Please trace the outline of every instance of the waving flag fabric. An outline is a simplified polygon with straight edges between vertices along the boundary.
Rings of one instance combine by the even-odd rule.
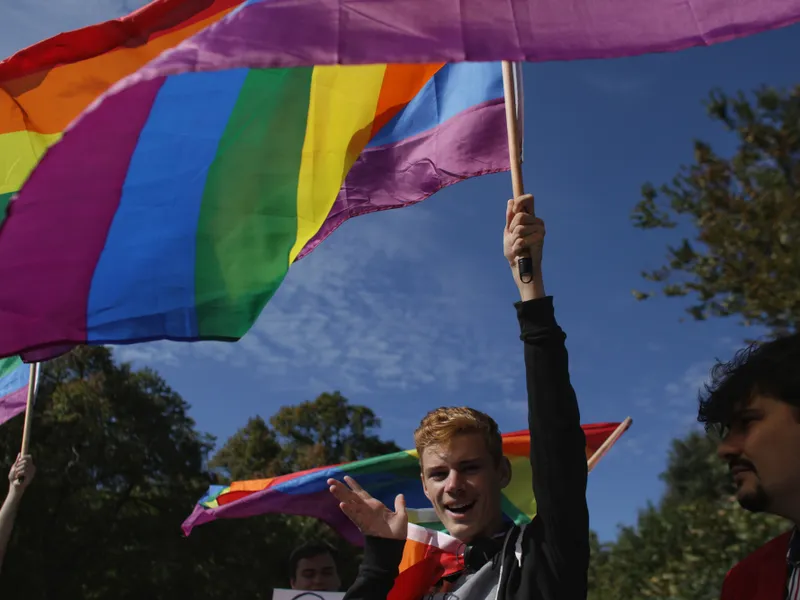
[[[516,60],[539,61],[613,57],[674,50],[719,42],[794,23],[800,19],[800,0],[749,0],[732,5],[724,0],[696,0],[691,3],[675,3],[669,0],[598,2],[582,0],[568,4],[537,0],[514,0],[504,3],[482,0],[431,3],[426,0],[337,0],[248,1],[243,10],[230,15],[244,0],[157,0],[126,17],[56,36],[0,62],[0,214],[13,193],[17,191],[47,147],[60,138],[67,125],[110,86],[186,40],[186,44],[148,71],[141,79],[172,73],[250,67],[407,62],[438,62]]]
[[[426,528],[410,523],[403,555],[395,583],[387,600],[407,600],[411,598],[422,598],[442,577],[456,573],[464,568],[463,559],[464,544],[448,534]]]
[[[444,0],[251,0],[236,2],[160,0],[113,26],[91,29],[97,36],[76,34],[47,45],[48,52],[22,54],[0,70],[7,109],[0,109],[0,191],[6,203],[47,147],[65,133],[38,164],[10,208],[0,235],[0,279],[16,283],[0,290],[0,357],[80,343],[131,343],[155,339],[237,339],[245,333],[278,286],[290,264],[351,215],[412,204],[454,181],[507,168],[502,142],[502,113],[494,80],[484,73],[468,75],[473,65],[442,64],[478,60],[477,71],[501,59],[541,61],[624,56],[718,42],[793,23],[800,19],[800,0],[699,0],[681,4],[670,0],[560,3],[549,0]],[[102,77],[71,77],[81,55]],[[92,95],[98,100],[64,129]]]
[[[241,518],[270,513],[294,514],[315,517],[327,523],[352,543],[361,544],[361,535],[339,508],[338,503],[330,493],[326,482],[330,478],[340,479],[347,475],[353,477],[372,495],[391,507],[396,496],[401,493],[405,495],[410,521],[432,528],[441,528],[423,491],[419,475],[418,455],[414,449],[336,466],[324,467],[267,479],[234,482],[228,486],[212,486],[183,525],[183,532],[188,536],[193,527],[222,518]],[[536,512],[536,504],[531,490],[530,439],[528,430],[503,434],[503,449],[512,466],[512,483],[504,490],[503,509],[507,518],[518,524],[530,522]],[[584,425],[587,460],[593,455],[620,424],[616,422]]]
[[[30,367],[22,362],[18,356],[4,359],[0,359],[0,424],[4,423],[25,410],[27,398],[27,389],[30,377]]]
[[[20,293],[0,291],[0,355],[78,343],[131,343],[157,339],[190,340],[237,340],[249,329],[303,249],[310,250],[344,220],[353,215],[411,204],[458,180],[509,168],[500,63],[451,64],[339,66],[190,73],[153,80],[128,99],[124,107],[101,103],[83,117],[65,139],[50,150],[11,208],[0,235],[0,254],[13,262],[0,265],[0,277],[11,276]],[[37,177],[54,166],[55,179]]]
[[[23,50],[0,63],[0,223],[5,215],[5,208],[14,193],[18,191],[47,148],[60,139],[64,130],[81,112],[119,80],[135,72],[167,49],[171,48],[228,14],[241,0],[207,0],[200,2],[188,2],[184,0],[159,0],[126,17],[59,35]]]

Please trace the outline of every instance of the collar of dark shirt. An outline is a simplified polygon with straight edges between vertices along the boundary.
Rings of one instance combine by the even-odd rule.
[[[787,553],[787,562],[793,565],[800,563],[800,529],[795,527],[789,541],[789,545]]]

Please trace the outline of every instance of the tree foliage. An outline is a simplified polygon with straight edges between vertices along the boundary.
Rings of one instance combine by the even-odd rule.
[[[23,500],[0,579],[0,595],[7,600],[123,600],[191,598],[202,600],[265,600],[271,598],[272,588],[289,586],[286,561],[293,546],[307,538],[324,537],[344,550],[343,576],[352,578],[359,555],[326,527],[313,520],[275,516],[216,522],[197,528],[187,540],[179,527],[211,483],[217,483],[219,476],[207,467],[214,439],[198,432],[187,414],[188,406],[155,372],[114,364],[110,350],[84,346],[44,367],[34,415],[31,451],[37,464],[37,476]],[[334,454],[325,454],[324,460],[349,456],[359,457],[396,446],[380,440],[373,431],[380,423],[368,409],[350,405],[340,394],[325,394],[296,413],[291,407],[282,408],[273,420],[281,426],[273,428],[257,417],[252,419],[217,452],[212,464],[224,466],[225,476],[243,479],[268,476],[308,466],[317,454],[304,446],[333,441]],[[21,445],[21,416],[0,427],[0,461],[10,466]]]
[[[211,523],[197,528],[187,540],[178,528],[209,484],[224,479],[266,477],[304,468],[352,460],[398,450],[394,444],[378,438],[379,420],[369,409],[349,404],[339,393],[327,394],[295,407],[282,407],[268,422],[256,416],[228,440],[209,463],[213,439],[197,431],[187,414],[188,406],[156,373],[114,363],[109,349],[80,348],[44,368],[33,424],[33,447],[38,473],[22,504],[0,582],[4,600],[120,600],[192,598],[200,600],[265,600],[271,598],[272,588],[288,586],[287,557],[293,546],[305,540],[322,538],[341,548],[343,581],[353,580],[359,554],[324,525],[309,519],[274,515]],[[654,598],[676,600],[707,600],[717,598],[724,573],[737,561],[785,527],[778,519],[743,512],[731,498],[731,484],[710,440],[696,433],[674,443],[664,475],[665,491],[660,503],[643,508],[634,527],[622,527],[615,541],[603,544],[593,535],[590,580],[592,600]],[[18,418],[0,428],[0,458],[9,466],[19,449],[22,419]]]
[[[694,319],[736,315],[746,324],[763,325],[775,333],[797,330],[800,315],[800,85],[791,90],[758,89],[751,100],[741,93],[733,98],[719,92],[712,93],[707,104],[709,115],[738,138],[738,145],[732,157],[724,158],[703,141],[695,142],[695,164],[682,167],[671,183],[657,190],[650,184],[643,186],[643,199],[636,205],[632,216],[635,226],[644,229],[674,228],[684,222],[694,227],[693,240],[685,236],[678,245],[668,247],[667,264],[642,274],[645,279],[660,284],[662,293],[671,297],[689,297],[693,300],[687,311]],[[646,299],[651,293],[633,292],[638,299]]]
[[[671,600],[717,600],[726,573],[733,565],[761,545],[788,528],[786,522],[775,517],[747,512],[739,507],[732,495],[732,484],[723,464],[716,456],[713,442],[708,437],[693,432],[684,439],[675,440],[669,455],[668,466],[662,476],[666,488],[659,506],[649,505],[640,512],[635,527],[622,527],[615,541],[602,545],[595,534],[592,539],[592,557],[589,600],[646,599]]]

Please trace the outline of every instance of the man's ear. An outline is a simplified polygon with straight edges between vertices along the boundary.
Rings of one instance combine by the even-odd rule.
[[[510,462],[507,457],[503,456],[501,460],[500,468],[501,470],[501,480],[500,478],[501,489],[505,489],[510,483],[512,475],[512,471]]]

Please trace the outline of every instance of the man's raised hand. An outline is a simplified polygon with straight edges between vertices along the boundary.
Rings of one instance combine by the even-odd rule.
[[[327,481],[331,492],[340,503],[340,507],[343,512],[359,529],[366,536],[403,540],[407,538],[408,517],[404,498],[402,494],[397,496],[395,500],[395,510],[391,511],[381,502],[374,498],[351,477],[345,475],[344,482],[333,479]]]

